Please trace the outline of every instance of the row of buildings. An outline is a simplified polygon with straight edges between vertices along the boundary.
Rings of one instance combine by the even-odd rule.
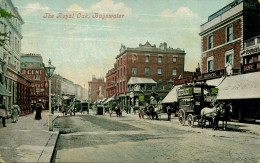
[[[120,47],[119,54],[115,56],[115,62],[112,69],[108,70],[106,74],[106,80],[93,78],[91,82],[89,82],[89,97],[91,98],[91,102],[94,102],[99,99],[105,98],[115,98],[121,102],[122,106],[139,104],[139,102],[149,102],[151,94],[154,94],[158,101],[163,99],[169,91],[173,86],[173,81],[177,79],[182,78],[195,73],[184,71],[184,67],[186,52],[179,48],[175,49],[168,46],[166,42],[162,43],[157,47],[156,45],[151,45],[148,41],[144,44],[139,44],[139,46],[135,48],[129,48],[123,45]],[[102,96],[98,95],[102,92]]]
[[[260,0],[235,0],[229,4],[208,17],[208,21],[200,26],[201,46],[201,66],[194,72],[184,72],[185,54],[184,50],[167,47],[167,43],[161,43],[158,47],[151,45],[148,41],[144,44],[139,44],[138,48],[127,48],[122,44],[118,55],[115,58],[115,62],[112,68],[106,74],[106,81],[101,84],[106,83],[103,89],[106,89],[105,97],[109,98],[113,97],[120,101],[125,105],[134,105],[138,102],[144,101],[148,101],[151,94],[157,95],[157,100],[162,100],[173,86],[196,81],[205,81],[218,87],[219,93],[217,99],[232,102],[234,119],[241,120],[260,119],[260,71]],[[92,95],[98,92],[99,86],[92,88],[89,82],[89,88],[93,91],[89,93],[93,103],[97,99]]]
[[[195,81],[206,81],[206,82],[216,86],[220,90],[216,100],[227,101],[232,103],[233,114],[232,118],[241,121],[253,121],[260,118],[260,81],[259,83],[260,75],[260,1],[256,0],[235,0],[229,4],[208,17],[208,21],[200,26],[201,46],[201,74],[199,75],[192,76],[190,82]],[[177,85],[189,80],[183,79],[175,82]]]
[[[24,22],[17,9],[13,4],[11,0],[2,0],[0,3],[0,8],[14,15],[14,17],[0,17],[0,29],[1,33],[7,33],[8,38],[2,46],[0,46],[0,103],[6,106],[7,110],[10,110],[14,104],[18,104],[21,108],[22,114],[26,114],[30,113],[31,109],[31,105],[39,101],[43,102],[46,108],[48,108],[49,94],[49,88],[48,77],[43,60],[42,56],[39,54],[21,54],[21,41],[23,37],[21,32],[21,28]],[[79,85],[72,82],[58,75],[54,74],[52,80],[52,88],[51,93],[53,97],[53,104],[61,104],[62,96],[63,94],[70,95],[75,95],[77,99],[83,100],[87,98],[87,90],[83,88]]]
[[[21,27],[24,23],[24,22],[17,9],[13,4],[11,0],[2,0],[0,3],[0,9],[3,9],[12,14],[16,17],[6,18],[8,17],[0,17],[0,29],[1,33],[6,33],[8,36],[8,38],[3,46],[0,46],[0,79],[1,77],[0,84],[0,103],[6,106],[7,109],[10,109],[15,102],[20,106],[23,113],[29,112],[30,104],[30,89],[31,81],[28,77],[24,76],[21,72],[20,58],[21,50],[21,41],[23,37],[21,31]]]

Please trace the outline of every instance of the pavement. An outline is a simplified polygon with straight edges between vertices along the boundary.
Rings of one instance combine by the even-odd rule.
[[[2,127],[2,124],[0,120],[0,162],[50,162],[52,158],[53,152],[59,135],[59,131],[55,131],[48,132],[48,111],[42,111],[42,120],[34,120],[35,113],[19,117],[18,122],[16,123],[11,123],[11,119],[6,119],[6,127]]]

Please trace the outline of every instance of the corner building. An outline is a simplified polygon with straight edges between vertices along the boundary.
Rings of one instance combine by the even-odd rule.
[[[243,46],[243,42],[248,39],[258,34],[260,29],[259,16],[259,4],[258,0],[236,0],[231,3],[210,16],[208,17],[208,21],[201,25],[200,33],[199,34],[201,37],[201,49],[202,53],[201,57],[202,63],[202,72],[203,74],[212,72],[222,70],[226,67],[228,62],[233,66],[233,72],[241,72],[241,62],[240,51]]]

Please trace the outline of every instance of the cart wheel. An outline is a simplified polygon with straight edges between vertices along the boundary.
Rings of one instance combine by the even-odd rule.
[[[191,128],[194,124],[194,116],[191,114],[189,114],[187,118],[188,124]]]
[[[185,125],[185,120],[186,122],[185,115],[185,111],[182,109],[179,110],[178,118],[181,125]]]

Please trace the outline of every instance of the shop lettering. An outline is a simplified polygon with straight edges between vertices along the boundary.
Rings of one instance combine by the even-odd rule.
[[[249,55],[260,52],[260,47],[259,46],[243,51],[241,55],[245,55],[243,54]]]
[[[254,70],[254,65],[252,64],[253,65],[248,65],[244,66],[244,71],[249,71]]]
[[[41,75],[42,74],[42,70],[24,70],[23,69],[22,74],[27,75],[27,74],[30,75],[35,75],[33,74],[37,75]]]

